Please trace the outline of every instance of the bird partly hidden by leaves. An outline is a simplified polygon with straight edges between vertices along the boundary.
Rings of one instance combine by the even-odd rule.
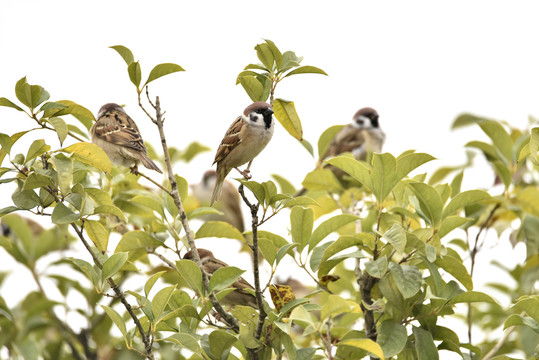
[[[216,171],[216,182],[209,206],[213,206],[214,202],[219,200],[223,184],[226,177],[232,169],[238,170],[245,178],[250,179],[250,174],[249,170],[253,160],[265,147],[269,143],[274,131],[273,111],[270,105],[264,102],[254,102],[245,109],[243,113],[232,124],[227,131],[218,148],[213,164],[217,164]],[[249,163],[246,169],[242,171],[237,168],[245,163]]]
[[[235,290],[226,295],[220,302],[225,305],[230,306],[241,305],[250,306],[258,310],[258,306],[254,294],[254,287],[241,277],[230,286],[235,289]],[[206,249],[199,248],[198,252],[203,267],[210,279],[214,272],[221,268],[229,266],[221,260],[215,258],[212,252]],[[193,260],[193,255],[191,250],[184,255],[183,259]]]
[[[329,158],[348,152],[352,154],[356,160],[366,160],[368,154],[374,152],[378,153],[381,152],[386,138],[384,131],[380,128],[379,119],[379,114],[373,108],[365,107],[357,111],[354,115],[351,123],[343,127],[334,137],[330,143],[327,150],[318,160],[318,166],[322,166],[323,161]],[[326,165],[325,168],[331,170],[336,177],[342,178],[345,173],[342,170],[330,165]],[[302,188],[295,194],[298,196],[303,195],[308,189]]]
[[[136,124],[120,105],[113,103],[107,103],[101,107],[98,113],[96,121],[90,130],[90,133],[92,142],[102,148],[113,164],[130,168],[132,173],[138,174],[138,164],[141,163],[147,168],[162,173],[159,167],[149,158],[142,138],[139,130]]]

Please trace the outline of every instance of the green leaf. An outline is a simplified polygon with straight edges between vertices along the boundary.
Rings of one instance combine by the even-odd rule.
[[[273,41],[266,39],[264,39],[264,40],[270,48],[278,70],[282,68],[283,63],[283,59],[281,51],[279,50]]]
[[[297,113],[293,102],[278,98],[274,100],[273,105],[274,115],[281,124],[290,135],[299,140],[302,140],[303,136],[303,132],[301,122]]]
[[[326,301],[321,310],[320,320],[323,321],[327,320],[330,316],[333,317],[346,313],[352,312],[354,310],[354,306],[351,301],[348,301],[338,295],[329,295]],[[355,305],[359,308],[359,306]]]
[[[229,267],[218,268],[213,274],[210,280],[209,287],[209,292],[215,291],[219,291],[225,289],[234,283],[245,271],[233,266],[227,266]]]
[[[127,70],[128,70],[129,77],[132,83],[139,89],[139,86],[141,82],[141,68],[139,63],[138,61],[136,62],[131,62],[128,66]]]
[[[341,185],[331,170],[323,168],[319,168],[312,171],[308,173],[302,183],[302,186],[306,189],[313,191],[329,191],[338,192],[343,190]]]
[[[412,328],[415,339],[415,346],[418,357],[418,360],[438,360],[439,358],[438,349],[437,349],[432,336],[431,333],[421,328],[413,326]]]
[[[344,171],[355,179],[368,189],[369,191],[373,192],[374,188],[373,182],[372,169],[367,163],[358,161],[351,156],[341,155],[325,161],[326,162]]]
[[[523,311],[537,322],[539,322],[539,296],[522,296],[512,308],[513,310],[522,312]]]
[[[67,107],[67,106],[61,103],[57,102],[47,102],[40,108],[39,112],[41,112],[49,110],[57,110],[66,109]]]
[[[458,116],[453,123],[451,128],[454,129],[467,126],[481,122],[488,119],[467,113],[463,113]]]
[[[443,206],[441,196],[436,190],[436,189],[429,185],[424,183],[409,183],[409,184],[417,198],[419,202],[416,207],[418,214],[424,218],[427,222],[433,226],[438,226],[442,217]]]
[[[513,314],[508,317],[504,323],[504,330],[512,326],[523,325],[528,327],[537,333],[539,333],[539,323],[533,319],[529,317],[524,317],[520,315],[516,314]]]
[[[101,305],[101,306],[106,313],[118,328],[124,337],[126,344],[128,340],[128,336],[125,323],[122,317],[113,309],[112,308],[105,305]]]
[[[257,53],[257,56],[266,69],[271,73],[273,69],[274,57],[272,50],[269,45],[269,44],[262,43],[255,46],[255,49]]]
[[[459,294],[452,298],[450,302],[448,303],[452,304],[461,303],[484,302],[496,304],[496,301],[490,296],[484,293],[476,291],[468,291]]]
[[[28,210],[26,209],[31,209],[41,204],[41,201],[38,195],[32,190],[18,190],[13,193],[12,198],[14,205],[18,208]],[[4,208],[3,211],[9,210],[9,208]],[[13,210],[14,211],[17,209]]]
[[[173,73],[183,71],[185,71],[182,67],[176,64],[172,63],[163,63],[155,66],[151,71],[145,84],[143,85],[146,85],[151,82],[163,76]]]
[[[175,333],[169,337],[164,340],[169,341],[179,344],[182,347],[187,349],[195,354],[201,353],[201,349],[196,338],[192,335],[183,333]],[[192,357],[191,359],[196,359]]]
[[[137,230],[133,230],[135,231],[130,231],[124,234],[120,240],[114,252],[116,253],[123,252],[128,252],[130,251],[148,247],[154,247],[162,245],[162,243],[151,236],[147,233],[143,231]]]
[[[466,268],[463,264],[461,260],[451,256],[446,256],[442,258],[440,257],[436,259],[435,263],[454,277],[468,290],[473,290],[473,284],[472,279],[468,272]]]
[[[201,270],[195,262],[191,260],[180,260],[176,262],[176,266],[180,274],[180,275],[199,296],[202,296],[204,293],[203,289],[204,289]]]
[[[134,57],[132,52],[131,51],[131,50],[124,46],[120,45],[115,45],[117,46],[110,46],[110,48],[111,48],[118,52],[119,55],[123,58],[127,65],[128,65],[134,61]]]
[[[152,275],[146,282],[144,288],[145,296],[148,297],[149,297],[150,292],[155,283],[163,274],[167,273],[167,271],[161,271]]]
[[[349,339],[351,340],[346,340],[339,342],[338,346],[346,345],[361,349],[369,352],[381,359],[385,357],[382,349],[379,344],[369,339]]]
[[[404,229],[398,224],[393,224],[391,228],[383,234],[383,238],[389,241],[398,254],[403,254],[406,246],[406,233]]]
[[[55,187],[54,186],[56,185],[54,179],[48,176],[42,175],[38,173],[32,172],[27,178],[24,182],[23,191],[27,190],[31,190],[37,188],[51,186]],[[9,180],[11,179],[3,179],[5,180]],[[13,179],[11,180],[16,180],[17,179]]]
[[[281,193],[288,194],[292,195],[296,193],[296,190],[293,184],[285,178],[277,174],[273,174],[271,175],[279,185],[280,189],[281,189]]]
[[[536,127],[531,129],[531,134],[530,138],[529,147],[530,157],[532,161],[536,166],[539,165],[539,159],[538,155],[539,151],[539,127]],[[520,157],[519,160],[520,162]]]
[[[106,280],[105,279],[113,277],[122,267],[128,259],[128,253],[126,252],[114,253],[109,259],[108,259],[103,263],[102,272],[102,281]]]
[[[100,252],[104,254],[107,249],[109,237],[109,232],[100,222],[93,220],[84,220],[84,228],[88,236],[92,241],[96,247]]]
[[[55,102],[57,103],[66,106],[66,108],[58,110],[59,109],[54,109],[45,111],[44,117],[49,117],[53,115],[57,117],[65,115],[72,115],[78,120],[89,130],[93,124],[95,118],[92,112],[86,108],[72,101],[68,100],[62,100]]]
[[[232,346],[238,339],[233,335],[228,332],[221,330],[215,330],[208,335],[209,343],[213,359],[228,359],[228,355]]]
[[[468,218],[466,218],[458,216],[449,216],[443,219],[438,235],[441,239],[445,236],[450,232],[455,229],[473,220],[474,219]]]
[[[187,162],[190,162],[193,158],[202,153],[210,150],[210,148],[195,141],[189,144],[186,149],[182,151],[180,156],[179,158]]]
[[[256,77],[248,75],[249,76],[243,76],[238,79],[240,83],[250,98],[253,102],[262,101],[266,101],[267,97],[264,98],[264,86]]]
[[[73,162],[71,158],[66,156],[65,154],[59,153],[51,157],[51,161],[58,174],[58,183],[61,192],[64,196],[68,195],[71,191],[71,185],[73,181]]]
[[[23,109],[8,99],[4,97],[0,97],[0,106],[10,107],[15,109],[19,111],[24,111]]]
[[[317,148],[318,146],[318,154],[320,160],[324,156],[328,149],[330,144],[338,133],[345,126],[343,125],[334,125],[325,130],[320,136],[319,138]]]
[[[403,265],[399,265],[395,263],[390,262],[388,267],[392,275],[397,287],[404,298],[407,299],[412,297],[420,291],[422,282],[422,277],[420,272],[416,266]]]
[[[70,261],[82,271],[92,282],[92,283],[96,288],[99,287],[100,280],[99,276],[97,272],[92,265],[85,261],[80,259],[70,258],[67,259]]]
[[[211,237],[225,238],[236,239],[242,241],[246,240],[245,239],[240,231],[235,227],[228,223],[220,221],[210,221],[203,224],[196,233],[195,236],[196,239]]]
[[[478,123],[481,128],[491,139],[493,143],[496,148],[502,155],[504,157],[508,164],[512,163],[512,154],[513,142],[511,137],[500,123],[494,120],[485,120]]]
[[[406,345],[407,339],[407,333],[406,328],[402,325],[396,322],[392,319],[384,320],[377,330],[378,333],[377,342],[381,347],[383,351],[384,358],[390,358],[398,354],[403,350]]]
[[[48,119],[48,120],[56,131],[60,143],[61,146],[67,137],[69,131],[67,125],[63,119],[58,117],[52,117]]]
[[[309,152],[309,153],[314,159],[314,150],[312,145],[310,142],[303,138],[303,139],[297,141]]]
[[[368,274],[374,277],[379,279],[383,277],[385,274],[387,270],[388,264],[387,258],[384,254],[384,256],[378,258],[378,259],[373,261],[369,261],[365,263],[365,268]]]
[[[374,235],[367,233],[360,233],[353,236],[346,235],[339,237],[339,239],[326,248],[322,257],[321,263],[327,262],[326,261],[336,254],[342,251],[351,247],[356,247],[362,245],[366,243],[374,243]]]
[[[397,176],[399,180],[403,179],[406,176],[412,171],[421,165],[435,159],[434,157],[428,154],[424,153],[417,153],[405,153],[400,155],[397,159]]]
[[[30,146],[30,147],[26,156],[26,161],[28,161],[32,160],[37,157],[50,150],[50,146],[44,143],[46,142],[42,139],[38,139],[40,140],[35,140]]]
[[[35,108],[40,104],[49,99],[50,95],[44,88],[38,85],[30,85],[27,81],[25,76],[16,83],[15,90],[16,95],[19,101],[28,107],[33,110]]]
[[[375,153],[373,154],[372,171],[372,191],[379,203],[383,202],[400,179],[398,178],[399,174],[397,174],[397,163],[395,158],[391,154],[387,153],[381,154]]]
[[[493,197],[485,191],[481,190],[470,190],[468,191],[462,192],[454,196],[447,206],[445,208],[443,212],[443,219],[460,209],[480,201],[489,200]]]
[[[305,74],[309,73],[316,74],[329,75],[324,71],[316,67],[312,66],[301,66],[291,71],[284,76],[285,77],[298,74]]]
[[[53,210],[51,219],[53,223],[58,225],[65,224],[70,224],[78,220],[80,215],[67,208],[64,204],[60,202],[61,203],[57,203]]]
[[[172,286],[166,287],[160,290],[154,297],[151,302],[151,308],[155,319],[158,320],[160,319],[176,288],[176,285]]]
[[[309,251],[310,251],[331,233],[336,231],[342,227],[346,225],[359,219],[357,216],[348,214],[341,214],[330,218],[319,225],[314,231],[309,242]]]
[[[312,232],[314,220],[314,211],[310,208],[297,207],[292,208],[290,215],[292,241],[298,245],[300,253],[309,242]]]
[[[94,210],[94,214],[110,214],[118,217],[121,221],[126,222],[127,222],[127,220],[123,212],[118,207],[111,205],[103,205],[96,207]]]
[[[110,160],[104,151],[98,146],[92,143],[83,142],[79,142],[61,150],[70,153],[74,153],[78,159],[82,162],[92,166],[106,173],[110,173],[112,166]]]

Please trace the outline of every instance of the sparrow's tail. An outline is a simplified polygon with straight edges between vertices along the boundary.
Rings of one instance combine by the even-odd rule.
[[[219,200],[224,182],[226,176],[228,172],[223,169],[218,169],[217,172],[216,180],[210,203],[210,206],[213,206],[214,202]]]
[[[154,170],[161,174],[162,174],[162,172],[160,168],[145,154],[140,154],[140,159],[143,165],[147,168],[151,170]]]

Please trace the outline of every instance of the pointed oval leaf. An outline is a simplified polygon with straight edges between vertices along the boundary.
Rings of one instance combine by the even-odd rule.
[[[421,288],[422,281],[422,277],[420,272],[416,266],[402,265],[390,262],[388,267],[391,273],[399,291],[405,299],[413,297]]]
[[[108,259],[103,263],[102,272],[102,280],[113,277],[122,267],[128,259],[128,253],[126,252],[114,253],[109,259]]]
[[[283,60],[281,51],[279,50],[273,41],[266,39],[264,39],[264,40],[272,51],[272,54],[276,64],[277,70],[280,70],[283,64]]]
[[[58,225],[65,224],[70,224],[78,220],[80,215],[74,212],[67,207],[61,202],[56,205],[52,213],[51,219],[53,223]]]
[[[37,157],[50,150],[50,146],[46,144],[44,140],[42,139],[38,139],[40,140],[36,140],[31,144],[26,156],[26,161],[28,161],[32,160]]]
[[[237,228],[230,224],[225,222],[219,221],[210,221],[203,224],[196,233],[195,238],[197,239],[211,237],[225,238],[236,239],[242,241],[246,240],[245,239],[242,234]]]
[[[155,295],[151,302],[152,313],[156,322],[159,322],[166,307],[171,299],[172,295],[176,288],[176,284],[172,286],[169,286],[162,289]]]
[[[266,42],[266,44],[262,43],[255,46],[255,49],[257,53],[257,56],[266,69],[271,72],[273,71],[273,64],[275,60],[273,53],[270,47]]]
[[[124,321],[122,317],[113,309],[112,308],[105,305],[101,305],[101,306],[106,313],[118,328],[124,337],[124,338],[127,343],[128,339],[128,338],[126,326]]]
[[[369,352],[381,359],[385,357],[382,349],[379,344],[369,339],[349,339],[351,340],[346,340],[339,342],[338,346],[346,345],[347,346],[352,346]]]
[[[264,98],[264,86],[255,76],[247,75],[248,76],[243,76],[239,78],[239,82],[245,90],[247,94],[253,102],[262,101],[266,101],[267,97]]]
[[[418,360],[439,360],[439,355],[438,350],[435,344],[431,333],[421,328],[413,326],[413,332],[415,339],[415,346],[418,358]]]
[[[357,216],[349,214],[341,214],[330,218],[319,225],[314,231],[309,242],[309,252],[319,243],[331,233],[336,231],[342,227],[350,223],[359,219]]]
[[[368,274],[374,277],[379,279],[383,277],[387,270],[388,264],[387,258],[385,255],[375,260],[366,262],[365,264],[365,268]]]
[[[301,66],[291,71],[284,76],[285,77],[298,74],[309,74],[307,73],[317,74],[328,75],[326,72],[319,68],[312,66]]]
[[[529,316],[535,320],[535,321],[539,322],[539,296],[521,296],[513,307],[514,310],[522,312],[523,310]]]
[[[128,252],[130,251],[148,247],[154,247],[158,246],[162,244],[161,242],[155,239],[147,233],[143,231],[139,230],[134,230],[128,232],[123,235],[118,244],[114,252],[116,253],[123,252]]]
[[[58,110],[59,109],[53,109],[45,111],[44,117],[59,116],[68,115],[72,115],[78,120],[89,130],[93,124],[95,118],[91,111],[81,105],[69,100],[61,100],[55,102],[65,106],[66,108]],[[85,136],[87,135],[83,134]]]
[[[117,46],[110,46],[110,48],[114,49],[123,59],[126,63],[128,65],[134,61],[134,57],[132,52],[131,51],[131,50],[124,46],[120,45],[115,45]]]
[[[408,183],[414,192],[418,200],[418,206],[416,206],[416,210],[419,214],[423,216],[425,220],[433,226],[438,226],[441,220],[443,211],[443,206],[441,197],[439,193],[431,186],[427,184],[423,183]]]
[[[302,140],[303,136],[303,132],[301,122],[298,115],[293,102],[282,99],[275,99],[273,103],[273,108],[275,117],[287,131],[291,135],[298,140]]]
[[[405,153],[397,158],[397,175],[399,180],[404,178],[406,176],[412,171],[421,165],[430,161],[435,160],[434,156],[424,153]]]
[[[309,242],[312,232],[314,220],[314,211],[310,208],[304,208],[299,206],[292,208],[290,215],[291,229],[291,234],[293,242],[299,245],[299,251],[301,252]]]
[[[51,123],[56,132],[61,145],[62,145],[66,138],[68,134],[69,130],[67,125],[63,119],[58,117],[52,117],[47,120]]]
[[[481,128],[491,139],[493,143],[496,148],[502,155],[508,163],[512,163],[513,156],[512,152],[513,146],[513,142],[510,136],[502,125],[498,121],[492,120],[485,120],[478,123]]]
[[[88,236],[92,241],[96,247],[101,253],[105,253],[107,249],[109,237],[109,232],[100,222],[93,220],[84,220],[84,228]]]
[[[221,330],[216,330],[211,332],[208,338],[211,351],[215,359],[228,359],[228,355],[233,344],[238,340],[235,336],[228,332]]]
[[[62,153],[58,153],[51,157],[51,161],[58,174],[58,183],[61,192],[64,196],[68,195],[71,191],[71,185],[73,181],[73,160],[69,157]]]
[[[393,224],[392,227],[383,234],[383,238],[387,240],[394,248],[398,254],[403,254],[406,246],[406,233],[404,229],[398,224]]]
[[[334,125],[325,130],[320,136],[318,142],[318,155],[320,159],[321,159],[323,155],[327,152],[328,149],[330,144],[337,134],[344,126],[345,125]]]
[[[155,66],[151,71],[145,84],[145,85],[163,76],[165,76],[172,73],[183,71],[185,71],[182,67],[176,64],[172,63],[163,63]]]
[[[452,304],[461,303],[484,302],[490,303],[497,304],[495,300],[490,296],[482,292],[474,291],[468,291],[459,294],[452,298],[449,303]]]
[[[224,289],[228,287],[238,280],[245,271],[233,266],[228,266],[221,268],[217,269],[212,275],[209,285],[209,292],[214,291],[219,291]]]
[[[204,289],[201,270],[195,262],[191,260],[180,260],[176,262],[176,266],[180,274],[180,275],[199,296],[202,296],[204,293],[203,289]]]
[[[161,271],[152,275],[146,282],[144,288],[145,296],[148,297],[152,288],[156,282],[163,274],[167,273],[167,271]]]
[[[129,77],[132,83],[139,89],[139,86],[141,82],[141,68],[139,63],[138,61],[136,62],[131,62],[128,66],[127,70],[128,70]]]
[[[24,111],[23,109],[8,99],[4,97],[0,97],[0,106],[10,107],[15,109],[19,111]]]
[[[481,190],[468,190],[460,193],[453,197],[449,204],[445,208],[443,212],[443,218],[445,218],[450,215],[451,215],[459,209],[463,208],[474,203],[478,202],[492,199],[492,196],[485,191]]]
[[[312,171],[307,174],[302,182],[302,186],[306,189],[313,191],[319,191],[317,190],[327,191],[331,191],[338,192],[343,190],[341,185],[331,170],[323,168],[319,168]]]
[[[473,290],[473,284],[472,279],[462,262],[463,261],[451,256],[445,256],[444,258],[440,257],[436,259],[435,263],[450,274],[462,284],[468,290]]]
[[[406,345],[407,339],[407,330],[403,325],[396,322],[392,319],[390,319],[385,321],[378,327],[377,331],[378,333],[377,342],[381,347],[384,354],[384,358],[390,358],[398,354],[403,350]]]
[[[358,161],[351,156],[341,155],[325,161],[326,162],[342,170],[351,176],[372,192],[373,192],[373,187],[372,168],[367,163]]]
[[[61,150],[63,151],[75,154],[78,159],[82,162],[92,166],[106,173],[110,173],[112,166],[110,160],[104,151],[98,146],[92,143],[82,142],[76,143]]]

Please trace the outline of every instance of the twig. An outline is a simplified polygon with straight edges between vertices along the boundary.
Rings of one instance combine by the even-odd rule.
[[[138,95],[139,105],[151,120],[158,128],[164,155],[168,178],[171,186],[170,196],[172,197],[175,205],[178,210],[181,223],[185,232],[192,255],[194,261],[200,269],[202,273],[203,282],[206,292],[209,288],[209,278],[201,263],[195,243],[193,233],[190,228],[186,213],[185,213],[181,199],[179,195],[178,186],[173,171],[169,152],[164,130],[163,118],[162,117],[164,113],[161,110],[159,97],[157,95],[155,104],[150,101],[148,89],[146,86],[146,92],[150,105],[154,108],[156,115],[154,119],[141,103],[140,92]],[[223,308],[213,293],[209,293],[209,298],[212,303],[214,308],[225,322],[229,324],[232,330],[239,334],[239,327],[237,319]]]
[[[172,195],[171,191],[160,184],[152,179],[148,176],[144,174],[139,171],[137,171],[137,175],[138,175],[144,178],[152,183],[166,193],[171,196],[173,196]]]
[[[262,293],[260,285],[259,262],[258,229],[259,224],[258,221],[258,211],[260,204],[252,204],[245,195],[243,184],[238,187],[239,193],[246,205],[250,208],[252,220],[252,241],[253,243],[251,249],[253,254],[252,261],[256,299],[259,310],[259,316],[255,334],[255,339],[260,339],[262,335],[263,326],[267,315],[263,307]]]
[[[516,326],[513,325],[508,328],[505,332],[504,336],[500,338],[496,344],[494,346],[482,359],[483,360],[488,360],[492,358],[502,347],[509,338],[511,334],[515,329],[516,331]]]

